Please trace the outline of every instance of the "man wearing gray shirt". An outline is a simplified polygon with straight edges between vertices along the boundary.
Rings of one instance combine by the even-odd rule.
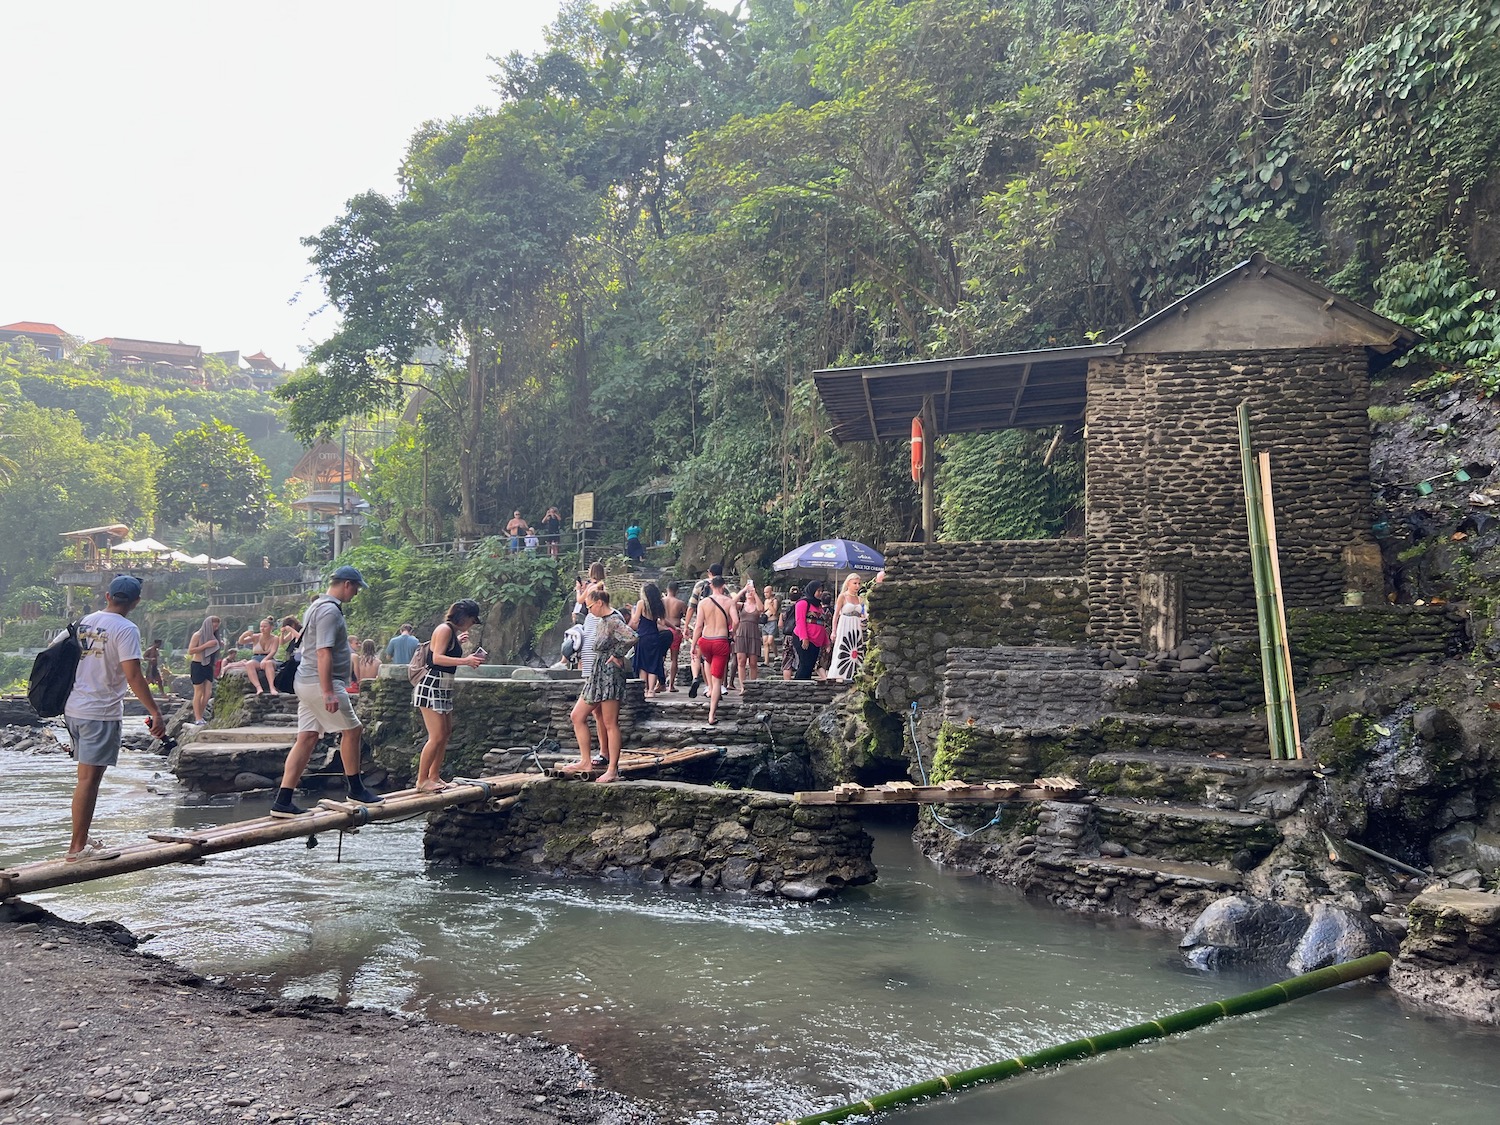
[[[285,763],[281,786],[270,809],[271,817],[289,819],[308,813],[293,802],[293,795],[320,737],[326,733],[341,732],[340,753],[350,800],[375,805],[384,799],[365,788],[360,775],[361,726],[346,690],[351,674],[351,655],[342,607],[364,587],[365,581],[357,569],[346,565],[334,570],[326,594],[315,599],[305,616],[301,645],[303,655],[293,683],[298,702],[298,735]]]

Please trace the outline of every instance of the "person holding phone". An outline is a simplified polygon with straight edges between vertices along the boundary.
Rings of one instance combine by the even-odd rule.
[[[464,656],[463,647],[472,628],[481,624],[479,604],[471,599],[463,599],[451,605],[444,620],[434,629],[427,656],[427,671],[413,688],[413,704],[421,712],[428,736],[419,757],[416,787],[420,792],[439,792],[449,787],[441,778],[441,769],[452,732],[453,694],[453,677],[458,667],[479,667],[487,655],[481,647]]]

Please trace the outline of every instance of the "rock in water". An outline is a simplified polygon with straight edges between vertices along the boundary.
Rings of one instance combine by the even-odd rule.
[[[1396,944],[1388,933],[1364,915],[1325,903],[1317,903],[1311,907],[1307,927],[1286,966],[1294,973],[1299,974],[1351,960],[1379,951],[1395,952]]]
[[[1309,916],[1303,909],[1270,902],[1246,894],[1218,899],[1210,904],[1178,943],[1188,964],[1201,969],[1215,969],[1244,964],[1286,964],[1309,925]]]

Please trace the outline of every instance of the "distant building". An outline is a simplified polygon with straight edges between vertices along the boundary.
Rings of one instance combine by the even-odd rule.
[[[62,360],[73,351],[71,337],[55,324],[42,322],[20,321],[0,327],[0,342],[8,343],[23,339],[29,340],[49,359]]]
[[[286,373],[286,369],[280,366],[262,351],[245,357],[244,361],[249,367],[257,389],[268,390],[278,382]]]
[[[150,370],[159,374],[176,376],[189,382],[201,385],[204,381],[203,361],[205,356],[202,348],[197,345],[116,337],[93,340],[95,345],[104,347],[110,353],[109,368],[113,370]]]

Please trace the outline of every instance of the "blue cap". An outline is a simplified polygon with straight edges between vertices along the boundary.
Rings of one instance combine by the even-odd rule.
[[[108,594],[115,599],[123,601],[136,601],[140,599],[142,591],[142,583],[138,578],[128,575],[119,575],[112,580],[108,588]]]
[[[355,582],[359,587],[364,588],[367,584],[361,573],[355,567],[344,565],[337,568],[330,577],[330,582],[349,581]]]

